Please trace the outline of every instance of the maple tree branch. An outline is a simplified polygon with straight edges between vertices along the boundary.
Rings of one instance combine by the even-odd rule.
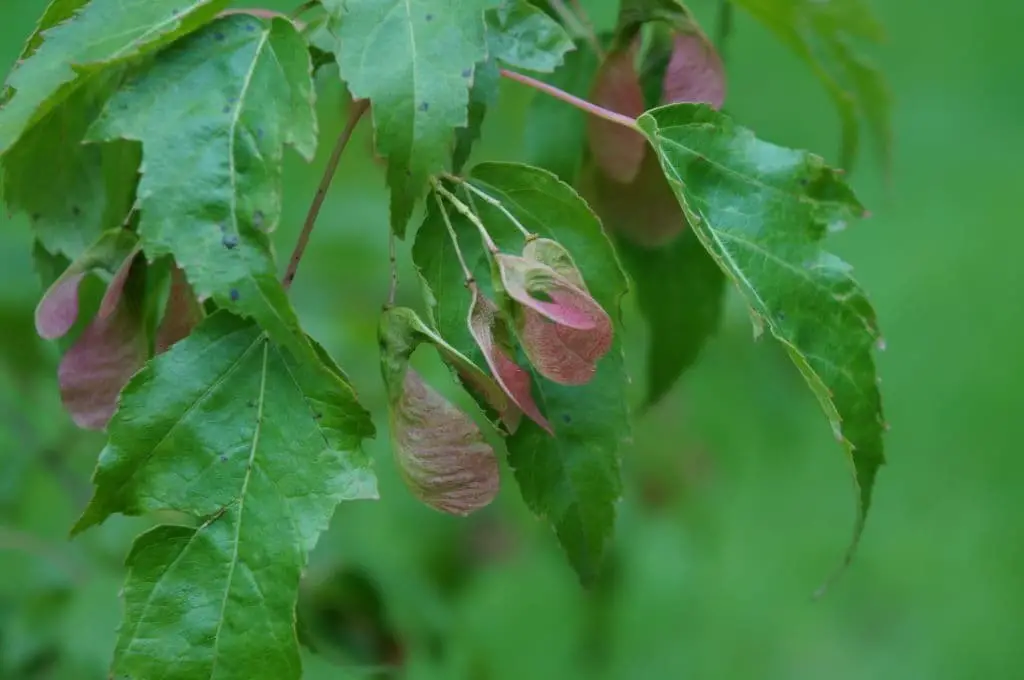
[[[465,260],[464,256],[459,246],[458,239],[445,206],[441,198],[441,194],[436,191],[432,193],[436,201],[455,251],[459,263],[462,269],[467,287],[471,286],[475,284],[475,279]]]
[[[432,185],[435,193],[445,198],[453,207],[476,227],[486,248],[493,254],[499,253],[499,249],[491,237],[486,228],[475,213],[454,194],[449,191],[437,180],[433,178]]]
[[[528,86],[565,102],[590,114],[631,129],[639,131],[635,119],[604,108],[568,93],[558,88],[523,74],[505,69],[500,70],[502,76]]]
[[[363,99],[354,101],[347,121],[338,138],[306,217],[303,227],[292,254],[283,282],[286,291],[290,287],[306,248],[311,234],[332,180],[335,174],[342,155],[359,121],[369,106],[369,100]]]

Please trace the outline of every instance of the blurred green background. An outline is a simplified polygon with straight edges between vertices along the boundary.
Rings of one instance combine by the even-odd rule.
[[[852,179],[875,216],[831,240],[830,248],[851,262],[876,303],[889,347],[879,358],[891,434],[868,531],[853,566],[822,601],[810,596],[840,560],[852,527],[853,497],[845,463],[824,418],[792,366],[771,342],[753,343],[748,315],[733,299],[725,325],[681,387],[637,425],[634,445],[623,452],[627,491],[605,577],[593,592],[582,592],[550,532],[524,510],[510,475],[496,504],[468,520],[445,517],[414,503],[396,476],[387,441],[375,341],[376,315],[387,292],[385,193],[365,126],[347,153],[293,291],[304,322],[349,372],[382,431],[373,443],[383,500],[342,506],[314,555],[303,589],[302,629],[320,653],[307,655],[307,678],[385,677],[397,662],[407,677],[479,680],[600,678],[935,679],[1024,678],[1024,460],[1015,419],[1022,416],[1024,285],[1019,264],[1024,242],[1024,66],[1019,35],[1024,18],[1021,0],[875,2],[890,39],[876,55],[890,78],[895,98],[895,162],[889,187],[871,156],[861,161]],[[120,613],[121,560],[142,522],[119,518],[71,543],[66,532],[89,495],[88,476],[103,440],[76,431],[60,407],[56,383],[56,348],[35,338],[31,317],[39,292],[25,220],[0,216],[0,679],[88,680],[105,678]],[[729,50],[730,112],[769,141],[815,150],[834,161],[839,140],[836,116],[809,72],[763,29],[739,13]],[[532,93],[506,82],[500,109],[490,116],[477,157],[518,158],[523,113]],[[289,251],[331,144],[324,144],[315,165],[290,162],[278,253]],[[6,72],[45,4],[42,0],[6,2],[0,22],[0,64]],[[340,128],[344,101],[335,71],[322,73],[320,109],[324,140]],[[637,315],[628,315],[631,374],[642,377],[644,331]],[[404,256],[403,301],[419,307],[417,283]],[[610,1],[586,3],[600,24],[612,18]],[[690,3],[703,18],[713,15],[712,0]]]

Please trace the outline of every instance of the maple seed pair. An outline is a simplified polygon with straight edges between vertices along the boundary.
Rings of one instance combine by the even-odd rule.
[[[495,259],[517,337],[529,361],[544,378],[566,385],[582,385],[593,379],[597,362],[611,347],[613,328],[610,318],[590,294],[568,252],[558,242],[537,238],[529,241],[521,256],[496,253]],[[473,284],[469,321],[470,329],[499,385],[525,415],[553,435],[553,430],[532,399],[530,374],[517,364],[497,305],[482,295]]]
[[[533,400],[530,373],[516,363],[506,317],[495,302],[482,295],[476,283],[470,283],[472,298],[467,322],[473,338],[483,353],[494,380],[423,324],[410,309],[386,310],[381,325],[382,368],[390,396],[390,421],[396,460],[406,484],[417,498],[433,508],[452,514],[466,515],[489,504],[497,493],[500,482],[496,455],[472,419],[423,382],[422,377],[407,366],[412,351],[423,341],[434,345],[456,370],[463,384],[483,398],[499,415],[509,433],[516,431],[523,413],[554,437],[554,431]],[[593,379],[597,361],[610,350],[613,334],[611,319],[589,293],[567,250],[553,240],[531,238],[521,255],[494,254],[504,301],[526,355],[540,374],[560,384],[581,385]]]

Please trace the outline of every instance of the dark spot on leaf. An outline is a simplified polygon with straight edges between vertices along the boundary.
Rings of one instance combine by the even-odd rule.
[[[257,139],[262,139],[264,134],[264,132],[262,128],[261,127],[256,129],[256,135]]]
[[[323,414],[321,412],[317,412],[315,415],[315,419],[319,420],[323,418]]]
[[[31,215],[31,219],[33,222],[38,221],[39,221],[42,217],[40,213],[34,213]]]
[[[805,187],[809,185],[809,180],[805,177],[803,177],[799,179],[799,181],[800,185]]]
[[[248,23],[244,29],[248,32],[253,32],[255,29],[255,25],[251,23]]]
[[[465,78],[470,78],[472,75],[472,70],[471,68],[467,68],[462,71],[462,77]]]
[[[572,417],[568,414],[567,413],[562,415],[562,419],[564,423],[568,424],[572,423]]]
[[[260,210],[256,210],[253,215],[252,219],[253,225],[256,229],[261,229],[263,226],[265,218],[264,213]]]
[[[222,112],[226,114],[230,112],[232,110],[231,109],[230,105],[225,105],[222,110]]]
[[[229,293],[231,301],[238,301],[240,297],[240,292],[236,289],[232,288]]]
[[[219,41],[223,41],[225,38],[225,34],[219,31],[214,33],[214,36],[215,40]]]
[[[420,111],[427,111],[429,108],[429,103],[427,102],[422,102],[418,107]]]
[[[433,17],[433,15],[431,14],[427,14],[425,17],[425,21],[429,22],[432,21]]]
[[[227,456],[222,454],[219,457],[220,462],[225,462],[228,460]]]
[[[233,234],[225,234],[222,239],[222,243],[224,247],[230,250],[236,248],[239,242],[239,239],[237,235]]]
[[[252,399],[248,400],[247,405],[248,407],[253,408],[257,407],[257,402],[255,399]]]
[[[81,208],[76,205],[72,207],[72,212],[73,216],[77,217],[81,215]]]

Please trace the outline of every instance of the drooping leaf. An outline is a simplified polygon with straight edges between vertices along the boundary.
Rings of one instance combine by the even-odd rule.
[[[295,314],[280,283],[268,233],[275,229],[280,218],[283,145],[292,144],[307,160],[315,151],[317,133],[310,59],[304,42],[290,22],[274,18],[269,24],[251,16],[235,15],[220,19],[170,47],[134,81],[118,90],[88,135],[94,141],[124,138],[142,141],[144,164],[137,197],[142,216],[138,230],[149,259],[170,254],[185,272],[197,296],[211,297],[218,305],[255,319],[278,342],[301,354],[309,352]]]
[[[620,493],[618,451],[620,443],[630,436],[622,352],[618,332],[611,349],[598,363],[594,378],[584,386],[563,386],[534,373],[533,393],[554,430],[554,437],[533,421],[526,419],[508,440],[509,458],[528,506],[551,523],[582,581],[589,584],[598,574],[605,546],[613,531],[616,501]],[[546,171],[518,164],[488,163],[477,165],[466,179],[499,203],[530,232],[559,242],[572,254],[594,299],[615,319],[626,285],[614,253],[597,219],[575,192]],[[428,288],[428,302],[440,333],[466,356],[477,357],[480,352],[464,321],[472,301],[439,212],[430,212],[417,234],[413,257]],[[450,216],[464,256],[484,294],[493,296],[490,259],[470,221],[455,211]],[[502,211],[480,199],[472,204],[500,248],[506,252],[521,252],[525,244],[523,236]]]
[[[884,420],[873,351],[881,339],[874,310],[845,263],[820,248],[825,235],[862,216],[864,209],[838,172],[826,166],[820,157],[763,142],[725,116],[703,105],[678,104],[649,111],[638,122],[648,136],[693,231],[721,269],[735,283],[759,324],[763,324],[783,345],[821,403],[850,460],[857,490],[857,518],[851,557],[862,532],[877,471],[884,462],[883,443]]]
[[[532,99],[526,114],[523,143],[523,160],[531,165],[545,169],[555,174],[563,181],[571,183],[575,180],[586,142],[588,118],[582,111],[558,99],[538,93]],[[564,65],[551,74],[540,76],[541,80],[575,96],[587,98],[601,62],[590,48],[579,47],[565,55]]]
[[[839,161],[840,167],[851,168],[858,152],[860,132],[859,115],[863,115],[870,126],[878,153],[887,168],[891,160],[892,132],[890,116],[891,98],[884,78],[879,70],[856,52],[852,46],[854,41],[880,43],[885,35],[864,0],[832,0],[825,2],[810,0],[736,0],[736,4],[747,11],[770,30],[799,58],[806,63],[825,88],[837,109],[842,125],[842,141]]]
[[[509,330],[498,306],[488,298],[480,293],[478,285],[471,288],[471,298],[468,323],[470,331],[494,378],[505,393],[524,414],[546,430],[553,434],[550,424],[540,412],[532,396],[532,380],[529,372],[525,370],[516,362]]]
[[[461,364],[459,372],[464,375],[468,369],[479,377],[472,381],[478,384],[482,380],[493,385],[488,377],[430,331],[410,309],[396,308],[385,311],[381,319],[379,332],[382,373],[389,400],[389,415],[392,443],[399,469],[405,482],[415,496],[429,506],[447,513],[465,516],[489,504],[497,494],[500,480],[495,453],[471,418],[426,384],[418,373],[408,367],[413,350],[423,341],[433,342],[447,359]],[[505,399],[499,389],[496,394]]]
[[[48,250],[76,260],[103,231],[122,226],[133,202],[139,162],[138,145],[125,142],[104,145],[82,144],[85,132],[123,76],[123,70],[115,68],[94,76],[46,114],[0,158],[0,173],[3,179],[3,196],[10,211],[22,211],[27,215],[39,241]]]
[[[611,318],[591,296],[577,268],[564,248],[549,239],[539,238],[526,243],[522,256],[498,254],[496,258],[500,273],[503,292],[511,298],[519,340],[532,366],[543,376],[561,385],[584,385],[592,379],[599,360],[611,349],[614,333]]]
[[[51,284],[38,304],[35,313],[35,325],[40,337],[51,340],[63,337],[74,325],[78,317],[79,307],[79,286],[85,276],[91,271],[98,269],[114,274],[132,251],[137,247],[138,238],[133,232],[121,228],[105,232]]]
[[[454,128],[467,126],[467,109],[475,65],[487,56],[484,12],[496,3],[492,0],[424,0],[415,3],[398,0],[350,0],[325,6],[338,19],[336,55],[341,74],[354,98],[371,100],[378,152],[388,159],[387,179],[391,192],[391,225],[396,234],[403,237],[415,204],[423,192],[429,177],[449,166],[454,140]]]
[[[0,110],[0,156],[33,125],[103,67],[156,50],[205,24],[228,4],[227,0],[81,0],[55,0],[44,15],[35,33],[31,36],[20,61],[8,78]]]
[[[162,353],[174,344],[189,335],[194,327],[202,320],[203,316],[202,308],[196,299],[195,295],[184,274],[178,267],[174,266],[171,273],[171,284],[167,302],[155,339],[155,353]]]
[[[118,396],[129,380],[148,358],[148,341],[142,312],[144,289],[140,284],[145,279],[145,268],[142,260],[136,257],[138,250],[133,250],[126,258],[109,284],[96,316],[62,358],[58,370],[58,377],[62,402],[76,424],[83,429],[103,430],[115,411]]]
[[[350,387],[338,375],[317,365],[301,363],[252,323],[222,310],[204,320],[190,336],[148,363],[124,389],[118,410],[108,427],[110,438],[94,474],[95,494],[74,532],[96,525],[115,512],[132,515],[168,509],[196,517],[196,526],[159,526],[138,537],[128,558],[129,576],[124,587],[125,617],[119,632],[112,674],[119,677],[191,680],[196,677],[257,680],[299,680],[301,671],[293,617],[299,579],[307,557],[340,501],[376,497],[376,482],[359,442],[374,432],[368,413],[358,404]]]
[[[487,13],[487,44],[490,57],[498,60],[514,68],[549,73],[562,64],[565,54],[575,48],[573,41],[561,24],[544,12],[525,0],[509,0]]]

